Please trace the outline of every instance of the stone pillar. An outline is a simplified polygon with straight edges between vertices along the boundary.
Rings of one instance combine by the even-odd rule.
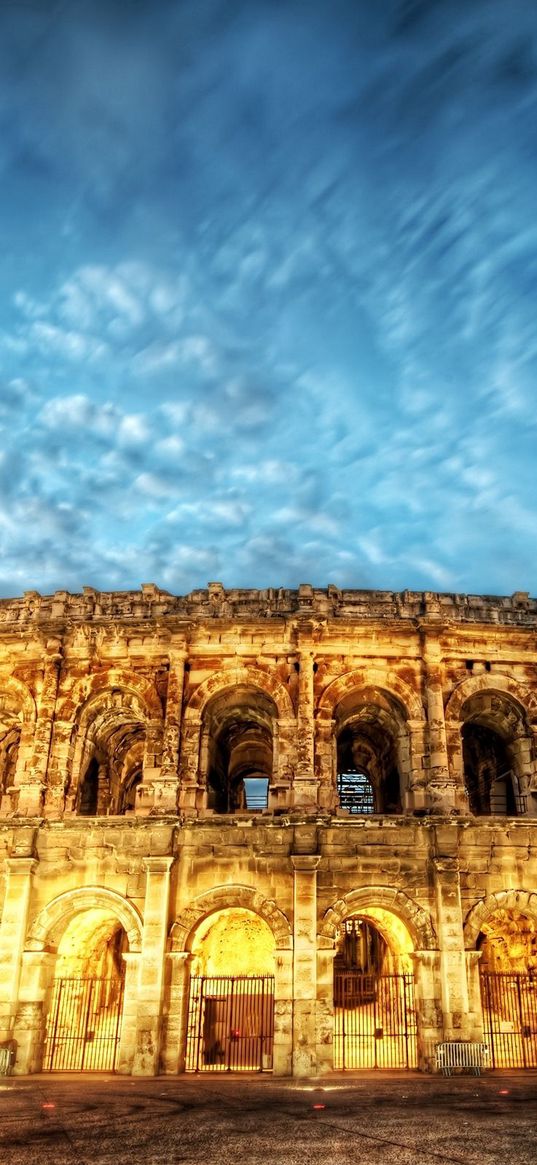
[[[317,973],[316,933],[317,929],[317,869],[321,859],[316,855],[293,855],[291,859],[294,872],[294,970],[293,1065],[293,1076],[308,1077],[316,1074],[316,1019]]]
[[[333,1070],[334,1004],[334,972],[333,965],[336,952],[334,946],[319,949],[317,953],[317,1071],[320,1076]]]
[[[200,753],[201,719],[198,714],[183,721],[181,737],[179,776],[179,809],[190,814],[197,809],[202,810],[206,808],[207,799],[206,788],[206,774],[199,771]]]
[[[315,768],[318,786],[319,807],[326,812],[337,812],[339,804],[336,784],[335,743],[335,723],[334,719],[322,720],[318,718],[315,725]]]
[[[10,1039],[13,1033],[13,1026],[18,1003],[22,958],[26,936],[33,873],[37,867],[37,861],[31,857],[10,857],[5,860],[6,882],[4,902],[0,931],[0,1043]]]
[[[19,786],[17,814],[23,816],[39,816],[42,812],[43,798],[46,787],[47,773],[52,735],[52,731],[62,658],[60,641],[55,639],[47,642],[42,681],[39,699],[30,766]],[[61,807],[55,816],[59,816],[63,807],[63,785],[62,787]]]
[[[177,803],[180,733],[186,654],[185,650],[170,650],[165,720],[163,733],[161,765],[159,770],[146,772],[144,766],[144,780],[139,789],[137,813],[177,813]]]
[[[169,856],[144,858],[144,866],[146,873],[146,889],[144,909],[144,924],[138,986],[138,999],[136,1033],[136,1046],[133,1068],[134,1075],[158,1075],[163,1002],[165,948],[167,939],[170,872],[174,859]]]
[[[456,831],[456,826],[437,829],[437,856],[433,858],[433,870],[440,955],[440,983],[445,1039],[472,1039],[474,1023],[474,1016],[470,1014],[463,929],[463,921],[458,860],[455,854],[442,856],[441,851],[456,845],[456,839],[446,836]]]
[[[440,953],[436,950],[416,950],[411,955],[415,980],[415,1000],[417,1031],[418,1069],[432,1072],[435,1064],[435,1045],[443,1040],[444,1028],[441,993],[440,988]]]
[[[273,1050],[273,1072],[275,1076],[287,1076],[292,1075],[293,1067],[293,951],[289,949],[277,949],[275,953],[274,1031]]]
[[[295,807],[317,806],[317,781],[314,771],[314,655],[312,650],[307,647],[299,652],[299,675],[297,725],[297,760],[293,794],[293,803]]]
[[[193,955],[188,951],[173,951],[166,954],[167,968],[166,1000],[164,1010],[162,1049],[162,1072],[170,1074],[177,1074],[185,1071],[188,1012],[190,981],[190,966]]]
[[[56,953],[39,950],[23,952],[19,993],[19,998],[14,1027],[14,1036],[17,1048],[14,1073],[24,1075],[42,1071],[47,1019],[52,1000],[54,973],[56,961]]]
[[[483,952],[475,950],[465,950],[469,1005],[469,1014],[473,1019],[473,1039],[480,1042],[484,1039],[480,976],[480,962]]]
[[[122,955],[125,965],[125,979],[123,1005],[120,1038],[117,1059],[117,1071],[121,1074],[131,1074],[137,1047],[137,1032],[140,964],[141,956],[139,952],[126,952]]]
[[[429,634],[424,636],[423,657],[425,663],[428,729],[429,773],[427,787],[427,806],[439,813],[448,813],[461,807],[461,791],[458,783],[450,772],[449,766],[443,696],[441,658],[441,648],[437,637]]]

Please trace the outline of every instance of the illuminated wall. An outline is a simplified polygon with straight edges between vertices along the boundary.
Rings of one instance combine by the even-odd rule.
[[[122,1073],[178,1072],[185,1068],[193,979],[270,979],[271,1021],[252,1003],[232,1039],[259,1038],[259,1069],[308,1076],[334,1066],[334,974],[345,920],[357,918],[376,928],[386,948],[379,974],[412,976],[418,1063],[427,1067],[439,1038],[483,1038],[480,973],[527,976],[521,988],[530,992],[537,955],[537,799],[537,603],[521,593],[510,598],[328,590],[228,591],[213,583],[208,590],[177,598],[147,584],[139,593],[27,595],[0,605],[0,1042],[14,1042],[17,1072],[39,1071],[67,1024],[57,1003],[60,981],[107,981],[70,1017],[78,1038],[91,1068],[98,1039],[112,1039],[119,980],[122,999],[113,1064]],[[195,1061],[196,1070],[228,1070],[230,1034],[214,1050]],[[199,1040],[222,1006],[214,993],[199,1009]],[[371,796],[339,801],[340,775]],[[385,1040],[389,1016],[371,1028],[370,1039]],[[522,1018],[518,1042],[525,1052],[534,1045]]]

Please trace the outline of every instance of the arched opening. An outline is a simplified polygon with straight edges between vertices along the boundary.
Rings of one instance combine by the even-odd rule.
[[[258,689],[239,686],[219,694],[207,706],[204,721],[204,736],[207,741],[207,769],[208,807],[219,813],[231,813],[239,811],[261,811],[267,808],[274,761],[274,726],[278,714],[273,700]]]
[[[476,946],[481,953],[480,965],[483,1014],[485,1035],[490,1047],[493,1067],[504,1068],[537,1068],[537,920],[515,909],[499,909],[482,923]]]
[[[90,907],[77,914],[68,922],[58,946],[53,983],[48,1007],[43,1066],[44,1071],[114,1071],[121,1026],[124,978],[123,955],[128,948],[127,935],[120,922],[104,907]]]
[[[357,693],[351,693],[335,708],[337,789],[340,808],[352,814],[396,814],[402,812],[402,773],[404,767],[408,767],[409,743],[403,710],[395,699],[386,693],[375,689],[367,689]]]
[[[186,1071],[262,1071],[272,1069],[274,1018],[274,935],[265,920],[250,910],[233,907],[216,912],[201,922],[193,937],[186,1061]]]
[[[132,700],[119,689],[105,694],[102,703],[98,703],[88,724],[78,730],[82,735],[78,750],[81,778],[74,799],[75,811],[82,816],[97,816],[122,814],[134,810],[136,801],[136,789],[142,778],[142,769],[145,739],[145,724]]]
[[[524,799],[520,790],[517,744],[526,731],[521,711],[505,697],[485,692],[477,693],[468,699],[463,706],[462,744],[465,784],[468,796],[470,812],[478,816],[488,815],[515,816],[525,811]]]
[[[334,1067],[338,1069],[412,1068],[417,1066],[417,1035],[411,953],[413,949],[411,937],[405,925],[398,916],[381,907],[371,907],[366,912],[350,916],[342,921],[336,934],[336,952],[334,962]]]
[[[21,733],[20,725],[14,723],[12,717],[6,716],[0,720],[0,811],[2,811],[2,800],[5,795],[7,801],[9,791],[14,783]]]

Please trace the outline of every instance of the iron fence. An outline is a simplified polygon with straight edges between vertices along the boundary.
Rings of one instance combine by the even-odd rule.
[[[485,1040],[490,1048],[492,1068],[537,1068],[537,976],[531,973],[512,973],[482,971],[480,976]]]
[[[336,970],[334,977],[334,1068],[339,1069],[409,1069],[417,1067],[417,1029],[414,996],[414,977],[410,974],[396,974],[386,975]]]
[[[119,1040],[124,986],[123,978],[61,978],[54,981],[52,1001],[48,1017],[43,1066],[43,1071],[114,1071]]]
[[[212,1071],[267,1071],[272,1069],[274,1022],[274,976],[249,976],[227,977],[192,977],[190,985],[186,1056],[186,1070],[191,1072]]]

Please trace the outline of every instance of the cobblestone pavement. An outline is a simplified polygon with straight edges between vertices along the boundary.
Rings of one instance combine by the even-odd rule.
[[[315,1165],[328,1162],[340,1165],[445,1165],[449,1162],[485,1165],[534,1165],[537,1158],[537,1073],[444,1078],[396,1074],[333,1076],[320,1081],[273,1080],[269,1077],[164,1077],[148,1079],[107,1076],[55,1075],[0,1079],[0,1160],[3,1165],[152,1165],[255,1165]]]

